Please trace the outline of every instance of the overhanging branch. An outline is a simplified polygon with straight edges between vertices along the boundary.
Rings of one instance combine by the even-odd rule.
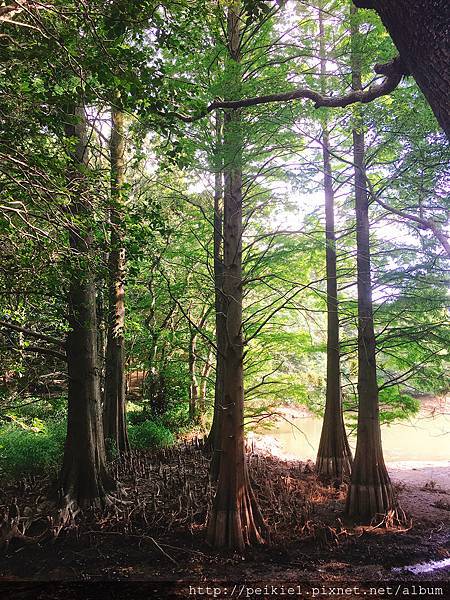
[[[217,100],[211,103],[204,109],[195,115],[189,116],[175,113],[176,117],[187,123],[194,122],[214,111],[220,109],[236,109],[277,102],[283,102],[302,99],[308,99],[314,102],[315,108],[326,107],[345,107],[356,102],[368,103],[380,97],[391,93],[399,84],[403,76],[409,74],[400,57],[396,57],[388,63],[375,65],[374,69],[377,74],[381,74],[385,76],[384,80],[380,83],[374,83],[364,90],[355,90],[343,96],[325,96],[318,92],[309,88],[300,88],[287,92],[266,95],[233,101],[223,101]]]

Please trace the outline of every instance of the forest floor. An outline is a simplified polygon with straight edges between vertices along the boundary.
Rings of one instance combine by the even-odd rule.
[[[107,509],[80,513],[59,532],[56,508],[45,499],[51,479],[34,477],[12,483],[0,491],[0,514],[11,514],[0,526],[4,538],[8,527],[15,522],[28,539],[12,539],[0,556],[0,597],[17,597],[17,584],[27,582],[77,582],[122,581],[177,582],[177,589],[185,592],[179,597],[192,597],[194,589],[219,582],[224,586],[244,582],[255,582],[279,586],[306,582],[317,585],[338,583],[377,582],[383,585],[390,581],[449,581],[443,568],[424,575],[396,568],[431,561],[441,561],[450,557],[450,487],[447,480],[426,469],[408,472],[399,468],[391,470],[399,495],[400,504],[408,514],[408,525],[387,528],[376,523],[363,527],[347,522],[343,516],[345,485],[338,488],[324,484],[316,479],[311,462],[286,461],[276,457],[256,452],[250,455],[250,467],[254,488],[271,533],[272,543],[233,554],[211,550],[204,542],[204,526],[213,491],[208,481],[208,461],[199,445],[192,442],[155,453],[137,451],[113,467],[122,485],[121,497]],[[169,597],[160,592],[155,597]]]

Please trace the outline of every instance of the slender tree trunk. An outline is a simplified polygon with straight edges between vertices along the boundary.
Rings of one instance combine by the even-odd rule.
[[[126,418],[126,403],[125,354],[124,333],[125,311],[125,261],[123,207],[123,189],[125,177],[124,152],[125,148],[124,131],[124,114],[119,110],[112,108],[112,125],[110,143],[111,177],[111,201],[110,214],[111,230],[110,249],[108,266],[109,278],[109,305],[104,396],[104,426],[105,440],[113,444],[117,452],[122,453],[129,451]]]
[[[379,513],[384,514],[394,506],[394,494],[384,461],[382,450],[376,365],[376,346],[373,317],[370,256],[369,206],[366,180],[365,159],[365,146],[362,119],[357,119],[353,129],[353,156],[355,172],[355,186],[357,245],[358,336],[358,397],[359,403],[356,451],[346,509],[349,515],[364,519],[370,519]],[[354,18],[356,9],[352,9],[352,83],[354,89],[361,89],[361,74],[358,45],[359,31]]]
[[[201,372],[201,382],[199,387],[198,410],[198,421],[203,431],[204,428],[204,423],[206,411],[206,404],[207,386],[208,378],[210,374],[212,367],[213,353],[212,349],[211,349],[206,359],[205,363]]]
[[[191,422],[195,423],[198,413],[199,388],[196,370],[196,344],[197,336],[195,332],[191,331],[189,346],[189,353],[188,362],[190,379],[189,402],[189,418]]]
[[[398,50],[403,63],[408,71],[414,78],[427,99],[439,123],[450,140],[450,3],[446,0],[354,0],[354,5],[360,8],[376,9]]]
[[[72,157],[68,180],[72,199],[70,209],[75,220],[69,233],[69,242],[75,263],[72,267],[68,301],[70,330],[66,342],[68,369],[68,410],[67,435],[59,484],[61,495],[67,504],[75,503],[79,506],[102,503],[114,485],[107,472],[101,415],[101,409],[97,344],[96,297],[95,280],[91,268],[92,240],[90,222],[92,210],[83,171],[88,167],[88,147],[84,109],[69,110],[68,118],[76,123],[66,125],[66,137],[77,140],[76,148]]]
[[[216,482],[219,474],[221,452],[220,448],[222,408],[223,402],[224,356],[226,337],[226,326],[223,284],[223,194],[222,120],[220,114],[216,112],[215,184],[214,191],[214,270],[215,296],[215,321],[216,343],[217,348],[216,355],[215,390],[213,420],[208,440],[212,453],[210,471],[211,479]]]
[[[105,379],[106,353],[106,344],[107,340],[106,329],[106,314],[104,298],[104,292],[105,282],[102,276],[97,282],[96,286],[97,290],[96,310],[97,312],[97,336],[98,358],[99,366],[100,388],[102,390],[104,389]]]
[[[241,163],[242,147],[239,112],[233,111],[225,115],[224,142],[226,151],[225,168],[224,217],[224,262],[223,289],[225,300],[226,330],[227,334],[224,359],[223,397],[220,450],[221,456],[218,482],[216,494],[208,522],[207,539],[212,546],[241,550],[247,545],[254,543],[263,543],[265,526],[249,480],[244,444],[243,410],[244,406],[242,316],[242,168]],[[237,67],[240,59],[239,44],[239,3],[235,0],[228,9],[228,38],[230,57],[230,69],[237,87],[230,92],[239,93],[241,76]]]
[[[334,194],[327,119],[324,115],[323,122],[323,161],[325,204],[326,256],[327,291],[327,367],[326,400],[324,417],[316,464],[316,469],[319,475],[341,481],[346,477],[350,477],[352,459],[344,424],[342,406],[340,366],[339,329],[339,320],[337,288],[336,243],[334,216]],[[326,94],[326,59],[325,36],[322,7],[319,3],[319,18],[321,89],[322,94]]]

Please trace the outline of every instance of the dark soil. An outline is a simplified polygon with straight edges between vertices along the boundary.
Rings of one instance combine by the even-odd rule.
[[[318,481],[310,463],[287,462],[269,456],[251,455],[250,466],[254,487],[273,538],[269,545],[248,549],[243,555],[213,551],[204,543],[204,525],[213,492],[208,480],[208,462],[200,447],[187,445],[155,453],[134,453],[127,459],[112,466],[123,486],[120,497],[104,510],[83,511],[75,516],[66,514],[63,527],[55,505],[45,500],[50,482],[45,478],[32,478],[12,483],[0,492],[0,540],[4,541],[0,561],[0,597],[38,590],[37,583],[27,587],[23,582],[102,582],[115,581],[177,582],[177,589],[190,596],[185,587],[221,583],[259,582],[281,585],[318,582],[387,582],[393,580],[418,581],[424,578],[405,571],[394,573],[391,568],[450,557],[449,511],[442,509],[442,520],[415,520],[413,515],[408,516],[407,525],[386,526],[356,526],[343,518],[344,486],[337,488]],[[427,576],[427,580],[446,581],[445,572],[441,570]],[[53,591],[64,596],[63,587],[52,587]]]

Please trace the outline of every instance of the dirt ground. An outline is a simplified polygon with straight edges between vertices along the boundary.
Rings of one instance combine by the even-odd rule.
[[[388,468],[391,478],[399,486],[399,500],[404,509],[414,517],[416,523],[423,519],[440,521],[445,519],[444,511],[450,512],[450,462],[435,462],[418,462],[414,463],[408,462],[388,463]]]
[[[392,582],[401,595],[418,595],[415,584],[440,586],[442,597],[450,599],[450,462],[391,462],[387,466],[398,493],[399,503],[407,518],[401,523],[359,526],[344,520],[345,484],[339,488],[326,485],[316,479],[313,463],[293,460],[273,453],[269,437],[263,437],[251,445],[250,466],[254,489],[270,530],[270,543],[238,553],[216,552],[205,544],[205,523],[214,492],[208,477],[208,461],[199,442],[186,442],[176,448],[153,453],[134,452],[126,459],[113,465],[116,477],[123,486],[108,509],[80,513],[60,526],[61,514],[54,503],[47,501],[51,488],[51,477],[33,477],[14,482],[0,490],[0,599],[16,598],[62,598],[190,598],[199,596],[230,597],[276,597],[292,594],[286,591],[290,585],[296,596],[322,597],[335,594],[333,585],[358,586],[367,591],[372,584],[379,591]],[[447,405],[424,397],[421,410],[427,415],[447,409]],[[425,573],[416,573],[406,567],[436,562],[436,568]],[[284,408],[285,417],[298,417],[298,409]],[[345,597],[356,598],[369,592],[355,591]],[[15,526],[18,535],[4,542]]]
[[[56,535],[58,529],[57,514],[43,497],[48,491],[49,479],[34,478],[16,482],[0,492],[0,514],[11,516],[0,524],[0,532],[4,532],[13,515],[27,539],[12,539],[0,556],[0,598],[86,598],[88,588],[105,597],[120,589],[127,597],[191,597],[208,584],[219,586],[223,597],[230,595],[234,585],[316,585],[369,585],[363,582],[375,582],[380,585],[393,581],[422,582],[425,576],[394,568],[432,561],[441,561],[450,558],[449,466],[419,465],[412,470],[391,464],[390,470],[399,492],[400,501],[410,520],[406,526],[356,526],[343,518],[345,487],[326,486],[317,480],[311,463],[294,462],[256,453],[249,460],[255,491],[271,532],[272,543],[235,554],[214,551],[204,543],[204,526],[213,491],[208,482],[208,462],[201,449],[194,444],[187,444],[179,448],[158,453],[134,453],[128,460],[116,465],[116,474],[123,483],[124,499],[106,510],[80,514]],[[426,580],[445,585],[449,578],[447,569],[438,569],[426,574]],[[110,588],[98,588],[100,582],[112,583]],[[137,590],[137,582],[147,582]],[[77,583],[88,587],[72,587]],[[247,587],[243,595],[250,597]],[[276,597],[279,592],[264,597]]]

